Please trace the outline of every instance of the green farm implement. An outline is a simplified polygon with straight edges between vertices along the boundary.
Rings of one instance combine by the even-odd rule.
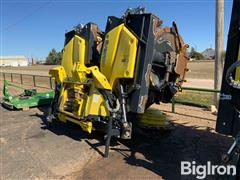
[[[51,104],[51,102],[54,96],[54,91],[41,92],[37,92],[37,89],[26,89],[24,88],[11,83],[5,80],[4,81],[3,95],[4,95],[2,103],[3,106],[10,109],[27,109],[31,107],[36,107]],[[9,92],[9,88],[10,86],[19,90],[22,90],[23,92],[19,94],[15,95],[13,95]]]

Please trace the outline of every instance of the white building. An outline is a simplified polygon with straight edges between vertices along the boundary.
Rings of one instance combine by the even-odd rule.
[[[0,56],[0,66],[10,66],[14,67],[23,66],[28,66],[28,59],[24,56]]]
[[[211,60],[209,59],[214,59],[215,57],[215,50],[211,48],[208,48],[202,52],[202,54],[204,57],[204,59]]]

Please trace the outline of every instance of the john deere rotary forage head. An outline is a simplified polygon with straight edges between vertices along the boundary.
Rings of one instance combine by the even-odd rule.
[[[61,66],[51,69],[50,74],[56,81],[55,97],[52,103],[51,115],[48,118],[50,123],[53,117],[63,122],[70,121],[80,125],[84,131],[91,133],[93,128],[97,130],[104,130],[107,134],[107,148],[109,144],[111,136],[115,136],[127,139],[131,139],[132,128],[136,127],[140,124],[139,115],[144,114],[153,103],[169,102],[180,87],[184,79],[188,59],[186,56],[186,49],[187,47],[179,33],[176,23],[174,21],[171,27],[163,27],[162,22],[158,17],[151,13],[147,13],[144,8],[138,8],[134,9],[128,9],[121,18],[108,16],[105,32],[101,32],[96,24],[90,23],[83,26],[79,26],[65,35],[65,43],[63,51],[63,58]],[[151,123],[151,127],[159,126],[161,118],[155,118],[155,123]],[[144,119],[144,124],[146,128],[148,125],[148,119]]]

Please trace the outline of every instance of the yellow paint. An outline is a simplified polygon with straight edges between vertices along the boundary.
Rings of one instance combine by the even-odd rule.
[[[92,122],[90,121],[80,121],[80,125],[83,130],[89,133],[93,132],[92,131]]]
[[[120,33],[121,33],[122,29],[124,26],[124,24],[122,24],[116,27],[106,34],[102,51],[101,58],[100,68],[101,72],[103,72],[105,76],[109,79],[112,73],[112,69],[114,61],[115,61],[115,57],[118,45]]]
[[[91,70],[93,76],[93,79],[95,83],[96,87],[104,89],[110,90],[112,89],[110,84],[107,79],[99,70],[97,66],[94,66],[88,69],[92,69]]]
[[[112,88],[113,88],[115,84],[117,79],[124,78],[133,78],[135,66],[136,57],[137,51],[137,47],[138,41],[136,37],[122,24],[112,30],[108,33],[107,33],[102,53],[101,60],[101,72],[105,75],[109,82]]]
[[[101,73],[97,66],[86,67],[85,65],[86,43],[84,39],[76,35],[65,45],[63,52],[63,58],[61,66],[51,69],[49,73],[54,77],[58,83],[61,83],[60,96],[58,102],[59,110],[58,117],[62,122],[70,121],[81,126],[84,131],[91,133],[92,129],[92,122],[88,118],[92,116],[96,116],[105,117],[110,115],[110,114],[106,107],[104,98],[97,89],[113,90],[112,89],[118,78],[133,78],[134,72],[138,40],[123,24],[121,24],[106,35],[104,45],[105,53],[102,53],[101,60]]]
[[[60,111],[64,111],[64,105],[66,101],[67,97],[67,93],[66,86],[68,84],[63,84],[60,91],[60,94],[58,102],[59,102],[59,109]]]
[[[112,70],[112,74],[109,81],[110,81],[111,86],[113,87],[117,79],[124,78],[133,78],[134,74],[135,65],[137,50],[137,45],[138,41],[136,37],[125,27],[124,26],[121,32],[119,43],[116,55],[114,64]]]
[[[237,67],[236,70],[235,79],[236,81],[240,81],[240,67]],[[240,44],[239,46],[238,59],[239,62],[240,60]]]
[[[60,113],[58,115],[58,119],[63,122],[66,123],[66,116],[64,114]]]
[[[68,77],[72,77],[72,71],[75,63],[80,62],[78,63],[84,64],[85,60],[85,40],[80,37],[76,35],[65,45],[65,46],[63,50],[63,58],[61,64],[64,68]]]
[[[60,112],[58,116],[60,120],[64,122],[69,121],[80,125],[84,131],[91,133],[92,129],[92,124],[88,122],[85,121],[87,117],[92,115],[95,116],[100,116],[102,117],[109,116],[109,113],[105,105],[105,101],[103,97],[93,85],[92,86],[89,93],[86,93],[82,92],[84,87],[83,85],[77,83],[71,82],[64,82],[60,92],[59,105],[59,110]],[[70,112],[65,110],[64,108],[66,105],[68,98],[69,94],[74,92],[78,92],[74,99],[72,94],[71,96],[73,100],[70,106],[74,109]]]
[[[88,94],[87,102],[85,108],[84,116],[86,117],[90,115],[103,116],[101,117],[109,116],[109,113],[105,105],[105,101],[102,95],[94,88],[92,88],[89,95]]]
[[[49,75],[55,79],[55,81],[59,82],[57,83],[63,82],[64,78],[66,77],[66,73],[63,66],[59,66],[54,68],[53,68],[49,70]]]
[[[85,40],[78,36],[76,36],[72,39],[74,40],[73,57],[73,62],[77,63],[82,64],[84,65],[85,61],[85,50],[86,52],[85,48],[86,50],[85,44]]]
[[[58,115],[58,119],[61,121],[66,123],[66,121],[69,121],[74,123],[80,125],[83,130],[89,133],[93,132],[92,131],[92,122],[90,121],[80,121],[74,118],[68,116],[63,113],[59,113]]]
[[[169,120],[166,115],[167,114],[162,113],[159,109],[151,107],[150,108],[146,110],[144,114],[138,114],[139,122],[142,125],[151,127],[155,127],[168,128],[171,124]]]

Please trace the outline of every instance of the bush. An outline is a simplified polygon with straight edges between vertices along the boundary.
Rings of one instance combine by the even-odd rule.
[[[192,48],[191,47],[190,58],[198,60],[203,59],[204,59],[204,56],[200,53],[194,50],[196,49]]]
[[[62,52],[58,52],[53,48],[49,53],[46,59],[46,63],[44,64],[51,65],[56,65],[61,63],[62,57]]]

